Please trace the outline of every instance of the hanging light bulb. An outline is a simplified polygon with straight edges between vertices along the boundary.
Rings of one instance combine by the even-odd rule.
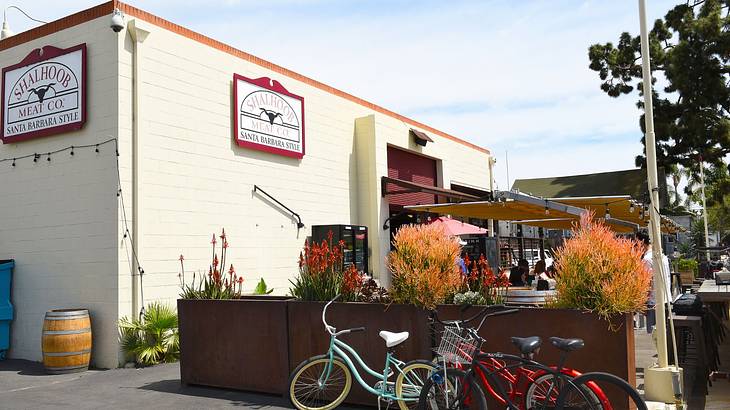
[[[549,215],[550,213],[550,211],[548,206],[548,202],[546,199],[545,204],[545,215]]]
[[[605,209],[605,219],[607,219],[611,218],[610,209],[608,205],[609,204],[606,204]]]
[[[635,209],[633,202],[630,203],[629,211],[630,213],[634,213]]]

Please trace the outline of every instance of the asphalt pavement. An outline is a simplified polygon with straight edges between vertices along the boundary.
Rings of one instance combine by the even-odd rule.
[[[179,364],[167,364],[138,369],[92,370],[82,373],[62,375],[46,375],[40,363],[22,360],[0,361],[0,409],[62,409],[66,408],[81,409],[223,409],[231,408],[264,409],[291,409],[287,400],[280,396],[259,394],[196,386],[183,386],[180,382]]]

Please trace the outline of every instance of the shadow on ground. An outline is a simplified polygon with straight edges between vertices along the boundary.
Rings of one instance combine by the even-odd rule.
[[[241,407],[255,409],[260,409],[267,408],[273,405],[285,407],[290,407],[289,402],[281,396],[275,395],[255,394],[218,388],[215,388],[182,384],[179,379],[170,379],[152,382],[138,388],[145,390],[204,398],[209,398],[228,401],[231,406]]]

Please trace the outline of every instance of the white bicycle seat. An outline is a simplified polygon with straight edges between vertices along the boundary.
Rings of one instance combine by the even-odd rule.
[[[387,348],[394,347],[408,339],[410,333],[404,332],[395,333],[387,331],[380,331],[379,336],[385,340]]]

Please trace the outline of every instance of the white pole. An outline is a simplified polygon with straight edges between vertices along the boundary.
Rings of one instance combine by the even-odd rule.
[[[494,165],[497,159],[490,155],[489,160],[488,158],[489,164],[489,174],[490,178],[489,183],[489,189],[491,194],[494,195]],[[495,236],[494,225],[494,220],[489,218],[488,223],[488,229],[490,238]]]
[[[658,357],[657,366],[645,369],[645,395],[647,400],[655,400],[667,403],[674,403],[681,398],[681,383],[676,382],[681,378],[681,369],[668,366],[667,335],[665,314],[666,298],[672,295],[665,295],[665,283],[669,277],[668,272],[664,272],[663,256],[661,245],[658,181],[656,157],[656,147],[653,116],[651,73],[648,33],[647,29],[645,0],[639,0],[640,31],[645,117],[645,142],[648,186],[650,195],[650,210],[649,230],[651,241],[654,295],[655,295],[656,328],[654,332]]]
[[[508,151],[506,149],[505,154],[505,159],[506,171],[507,183],[505,188],[507,192],[512,190],[510,183],[509,172],[509,170]]]
[[[660,216],[658,210],[659,204],[655,136],[654,130],[652,92],[648,35],[646,21],[645,0],[639,0],[640,26],[644,105],[645,111],[645,127],[646,131],[645,138],[648,180],[648,186],[650,194],[650,215],[649,226],[653,259],[654,285],[654,292],[656,300],[656,333],[657,339],[658,361],[660,367],[668,367],[665,320],[665,299],[663,286],[665,275],[663,268],[661,243]]]
[[[706,204],[705,191],[705,186],[703,166],[703,162],[700,156],[699,166],[700,170],[701,194],[702,204],[702,208],[704,223],[705,247],[709,249],[709,235],[708,220]],[[708,262],[710,259],[710,254],[709,250],[706,250],[706,258]]]

